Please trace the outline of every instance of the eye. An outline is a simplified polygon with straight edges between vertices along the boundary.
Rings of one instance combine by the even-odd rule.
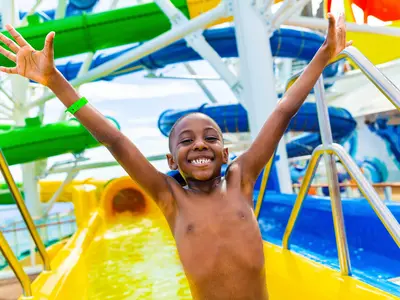
[[[208,136],[204,139],[207,141],[213,142],[214,141],[218,140],[218,138],[214,136]]]
[[[179,143],[186,145],[191,143],[192,141],[193,140],[188,138],[186,139],[181,140],[181,142]]]

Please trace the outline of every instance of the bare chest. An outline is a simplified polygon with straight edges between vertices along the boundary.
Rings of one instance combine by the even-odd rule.
[[[181,260],[186,272],[197,279],[219,277],[226,272],[230,273],[235,270],[242,272],[248,270],[258,272],[263,266],[264,260],[261,236],[258,225],[251,206],[251,201],[237,191],[231,191],[227,189],[206,198],[202,197],[191,196],[185,199],[177,199],[179,206],[179,211],[175,220],[174,234]]]

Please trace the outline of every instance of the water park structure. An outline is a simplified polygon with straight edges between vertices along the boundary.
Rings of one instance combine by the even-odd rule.
[[[380,11],[376,1],[340,0],[347,17],[347,28],[354,43],[326,67],[306,102],[291,122],[274,155],[258,179],[254,196],[254,210],[263,238],[270,299],[400,299],[400,202],[396,201],[400,184],[400,153],[398,113],[400,106],[399,83],[385,73],[399,71],[400,45],[399,12],[392,0],[381,1],[390,12]],[[15,280],[20,299],[191,299],[188,283],[179,261],[169,227],[153,200],[130,177],[110,175],[107,180],[91,178],[75,179],[80,172],[99,170],[118,165],[115,161],[92,162],[84,155],[88,150],[104,147],[75,119],[61,116],[57,122],[45,123],[46,109],[55,99],[51,92],[33,82],[17,77],[0,75],[0,168],[5,182],[0,187],[0,212],[6,221],[0,221],[0,297],[6,281]],[[56,31],[55,50],[57,67],[76,88],[91,82],[111,82],[124,76],[147,74],[148,80],[166,78],[156,73],[164,68],[196,62],[207,62],[237,100],[233,103],[221,103],[203,83],[207,81],[188,67],[188,74],[170,80],[190,80],[196,82],[209,101],[199,106],[193,105],[165,110],[157,116],[157,131],[167,137],[176,119],[189,112],[200,111],[212,117],[220,126],[229,145],[238,153],[253,140],[283,94],[297,79],[323,42],[328,24],[326,18],[299,15],[310,0],[174,0],[132,1],[120,8],[117,0],[58,0],[52,10],[40,9],[40,0],[28,9],[18,5],[20,0],[7,0],[0,3],[1,25],[12,23],[33,47],[42,48],[48,31]],[[369,98],[352,98],[370,110],[361,115],[347,99],[373,88],[382,103],[377,110]],[[387,148],[375,150],[388,158],[364,156],[365,131]],[[383,26],[368,25],[369,15],[391,24]],[[335,1],[322,1],[322,11],[334,10]],[[23,180],[14,180],[13,167],[21,167]],[[56,159],[61,155],[69,155],[70,159],[49,165],[49,159]],[[364,11],[363,24],[355,19],[355,8]],[[151,161],[165,160],[165,153],[147,157]],[[124,130],[117,117],[108,116],[119,130]],[[64,174],[65,180],[50,180],[53,174]],[[355,186],[359,192],[356,197],[345,193]],[[11,66],[11,62],[0,56],[0,66]],[[399,182],[387,184],[387,178],[398,178]],[[284,85],[277,86],[277,77],[284,81]],[[179,173],[168,172],[179,181]],[[320,185],[311,183],[316,176]],[[100,4],[107,8],[96,12]],[[373,47],[376,38],[380,46]]]

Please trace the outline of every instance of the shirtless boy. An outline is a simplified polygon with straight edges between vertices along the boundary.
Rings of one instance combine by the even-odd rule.
[[[263,243],[257,221],[253,213],[253,187],[257,178],[273,153],[291,119],[301,106],[328,62],[352,42],[346,43],[346,35],[343,14],[336,23],[334,16],[329,15],[329,28],[326,40],[296,83],[289,89],[268,119],[250,148],[230,164],[224,179],[220,174],[222,165],[228,162],[228,151],[224,146],[221,130],[213,120],[203,114],[191,114],[179,120],[175,125],[169,137],[170,153],[167,157],[170,168],[179,171],[187,184],[184,188],[174,179],[156,170],[129,139],[124,135],[90,104],[83,106],[75,115],[100,143],[105,145],[129,175],[149,193],[165,215],[175,239],[182,264],[189,282],[193,298],[199,300],[233,300],[237,299],[264,300],[268,298],[264,265]],[[16,67],[10,68],[0,67],[0,71],[11,74],[18,74],[49,87],[67,108],[81,98],[76,91],[55,67],[53,43],[55,33],[51,31],[46,38],[44,49],[40,51],[34,50],[12,26],[6,26],[14,41],[2,35],[0,39],[11,51],[0,47],[0,53],[16,63]]]

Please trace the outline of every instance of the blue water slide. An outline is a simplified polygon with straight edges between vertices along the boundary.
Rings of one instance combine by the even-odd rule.
[[[84,13],[90,13],[99,1],[100,0],[69,0],[69,1],[66,8],[65,16],[67,17],[71,16],[80,15]],[[36,11],[35,14],[36,14],[43,18],[44,21],[53,20],[54,20],[56,12],[55,8],[50,10],[40,11]],[[24,18],[24,16],[28,13],[24,11],[20,11],[19,14],[20,19]]]
[[[172,110],[166,110],[160,116],[158,122],[159,129],[164,136],[168,136],[173,125],[178,118],[188,113],[195,112],[202,112],[214,119],[221,128],[224,133],[248,132],[249,128],[247,112],[241,104],[206,104],[192,109]],[[304,132],[308,132],[291,140],[287,145],[288,158],[306,155],[310,155],[315,147],[321,144],[316,106],[315,103],[304,103],[298,112],[292,119],[288,127],[287,131]],[[344,143],[351,135],[355,129],[357,124],[351,115],[347,110],[341,108],[329,107],[328,111],[331,124],[333,139],[336,143]]]
[[[388,152],[392,154],[394,159],[393,160],[400,170],[400,125],[396,124],[389,124],[389,118],[385,117],[380,117],[375,122],[371,122],[367,124],[369,130],[377,135],[382,138],[385,142],[388,148]]]
[[[270,40],[272,53],[275,57],[282,57],[310,61],[324,41],[324,36],[305,29],[298,29],[286,27],[280,29],[275,31]],[[172,64],[194,61],[203,59],[190,47],[184,39],[182,39],[137,61],[131,63],[107,76],[101,78],[98,80],[111,80],[117,76],[123,75],[147,69],[153,70],[162,68]],[[236,43],[235,31],[232,26],[227,28],[209,29],[204,31],[204,35],[209,44],[217,51],[222,58],[237,57],[238,53]],[[92,69],[116,58],[140,45],[134,45],[116,49],[100,51],[94,58],[90,67]],[[69,61],[65,63],[58,63],[57,67],[64,75],[69,80],[75,79],[82,65],[82,59],[75,61]],[[340,70],[341,61],[325,69],[323,74],[325,78],[337,75]]]

